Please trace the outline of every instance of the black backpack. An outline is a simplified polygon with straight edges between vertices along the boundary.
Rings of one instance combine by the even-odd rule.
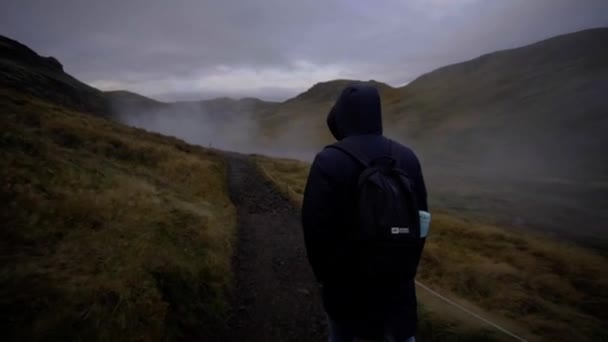
[[[352,249],[349,258],[360,276],[370,278],[414,278],[425,241],[420,232],[420,221],[416,197],[410,179],[405,171],[396,166],[398,158],[395,143],[389,140],[390,146],[388,155],[370,160],[359,152],[355,146],[350,145],[346,139],[328,147],[337,149],[348,155],[358,162],[363,168],[358,179],[357,187],[356,210],[354,225],[349,231]]]

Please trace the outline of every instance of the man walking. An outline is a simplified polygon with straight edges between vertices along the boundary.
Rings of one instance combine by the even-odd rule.
[[[318,153],[311,167],[303,201],[302,220],[309,262],[322,288],[323,303],[329,319],[330,342],[353,341],[355,337],[370,338],[384,338],[389,341],[414,341],[417,322],[417,309],[414,278],[428,229],[427,195],[420,164],[415,154],[408,148],[383,136],[380,97],[375,87],[361,83],[346,86],[326,119],[330,130],[338,141]]]

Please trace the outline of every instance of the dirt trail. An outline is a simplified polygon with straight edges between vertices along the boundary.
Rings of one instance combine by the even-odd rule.
[[[228,168],[228,181],[231,198],[237,209],[239,227],[237,251],[234,262],[236,287],[233,296],[234,314],[230,322],[230,341],[321,341],[326,339],[326,327],[324,314],[312,272],[307,262],[299,216],[297,210],[260,175],[253,161],[245,156],[236,154],[227,154]]]

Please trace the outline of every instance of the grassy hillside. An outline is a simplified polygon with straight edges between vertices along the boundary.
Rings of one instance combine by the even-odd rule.
[[[0,315],[2,336],[8,340],[96,340],[100,341],[202,339],[213,335],[224,321],[226,312],[225,293],[231,281],[230,261],[235,229],[235,211],[227,195],[223,160],[214,152],[190,145],[179,140],[130,128],[43,101],[18,91],[0,88],[0,171],[1,227]]]
[[[608,223],[608,160],[605,151],[608,146],[608,102],[603,94],[608,91],[608,27],[560,36],[516,49],[495,52],[475,59],[435,70],[400,88],[379,85],[383,104],[385,134],[409,145],[419,154],[425,171],[433,205],[448,208],[455,213],[499,219],[503,224],[514,227],[547,231],[604,250],[608,244],[608,234],[605,228]],[[336,96],[345,84],[341,80],[317,84],[306,92],[282,104],[273,115],[258,122],[266,128],[260,140],[274,147],[275,155],[288,156],[310,159],[323,146],[333,141],[325,124],[325,118]]]
[[[603,152],[608,143],[606,136],[608,104],[603,95],[608,89],[608,28],[600,28],[563,35],[519,48],[491,53],[468,61],[443,67],[423,75],[404,87],[394,88],[382,83],[372,82],[380,90],[383,103],[385,130],[391,137],[406,142],[433,159],[456,168],[457,172],[485,176],[494,175],[513,177],[547,177],[606,181],[608,160]],[[267,128],[264,138],[271,143],[278,141],[293,148],[311,147],[313,152],[332,141],[325,125],[325,117],[342,88],[351,81],[336,80],[317,84],[298,96],[283,103],[270,115],[260,117],[261,125]]]
[[[515,232],[502,226],[472,218],[460,218],[441,211],[434,211],[431,231],[425,249],[419,272],[418,279],[443,293],[448,293],[477,305],[499,320],[513,321],[544,340],[600,341],[608,338],[605,324],[608,305],[608,276],[604,270],[608,269],[608,259],[585,249],[528,233]],[[300,205],[309,168],[309,164],[287,159],[273,159],[261,156],[256,156],[259,167],[296,205]],[[449,311],[443,306],[434,310],[425,306],[425,298],[421,299],[426,314],[439,319],[432,328],[422,326],[428,333],[441,333],[441,320],[452,320],[443,313]]]
[[[380,83],[375,83],[380,90],[383,104],[385,129],[388,135],[412,146],[437,163],[428,165],[439,172],[449,167],[451,172],[475,176],[521,178],[525,177],[606,181],[608,161],[604,152],[608,142],[604,133],[608,128],[608,102],[602,94],[608,91],[608,28],[583,31],[557,37],[519,48],[491,53],[469,61],[444,67],[428,73],[401,88],[393,88]],[[308,147],[315,151],[332,141],[325,125],[325,117],[340,91],[349,82],[337,80],[318,84],[296,97],[285,102],[270,117],[262,117],[262,126],[267,126],[266,135],[261,139],[295,148]]]
[[[520,178],[526,177],[606,181],[608,160],[604,151],[608,143],[605,132],[608,128],[608,102],[603,95],[608,90],[608,28],[583,31],[557,37],[519,48],[491,53],[469,61],[444,67],[425,74],[404,87],[394,88],[381,84],[377,84],[382,96],[385,128],[388,135],[410,145],[439,164],[429,166],[440,171],[450,165],[450,172],[464,173],[476,176]],[[319,84],[281,105],[273,116],[273,131],[283,132],[282,138],[291,146],[314,145],[314,150],[332,141],[325,126],[325,118],[332,103],[346,83],[342,81],[332,81]],[[294,132],[298,134],[295,139],[288,139]]]
[[[508,176],[533,177],[549,176],[559,178],[606,180],[608,160],[603,152],[608,143],[604,132],[608,127],[608,102],[602,95],[608,91],[608,29],[596,29],[560,36],[520,48],[496,52],[465,62],[441,68],[422,76],[399,90],[396,98],[387,101],[387,109],[399,130],[393,133],[397,136],[406,137],[419,149],[452,162],[470,164],[466,172],[491,173]]]

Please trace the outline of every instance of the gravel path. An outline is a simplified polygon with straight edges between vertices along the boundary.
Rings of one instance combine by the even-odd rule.
[[[237,208],[238,220],[238,244],[234,262],[236,286],[232,297],[234,312],[229,324],[231,328],[230,340],[239,341],[326,341],[326,324],[318,290],[306,258],[299,213],[288,200],[275,190],[269,182],[260,175],[254,162],[246,156],[235,154],[227,154],[229,191],[233,202]]]

